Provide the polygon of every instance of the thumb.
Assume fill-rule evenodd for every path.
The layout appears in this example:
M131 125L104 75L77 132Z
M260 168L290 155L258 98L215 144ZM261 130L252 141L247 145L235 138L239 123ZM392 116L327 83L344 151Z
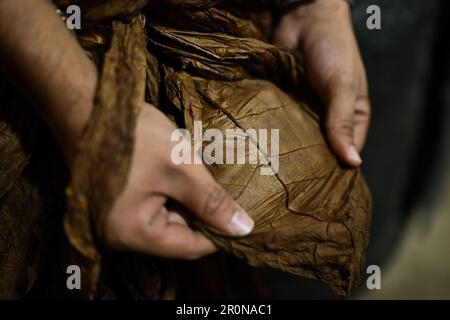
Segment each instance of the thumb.
M363 162L355 147L354 140L354 118L356 98L357 97L356 92L351 85L338 85L333 88L331 93L328 97L325 124L326 135L331 148L338 158L345 163L353 167L358 166Z
M204 166L200 165L186 165L185 169L186 173L185 177L186 179L185 184L186 188L177 188L174 192L174 198L190 210L195 215L203 221L213 227L235 236L243 236L249 234L252 230L254 226L254 222L245 210L234 201L225 189L216 182Z

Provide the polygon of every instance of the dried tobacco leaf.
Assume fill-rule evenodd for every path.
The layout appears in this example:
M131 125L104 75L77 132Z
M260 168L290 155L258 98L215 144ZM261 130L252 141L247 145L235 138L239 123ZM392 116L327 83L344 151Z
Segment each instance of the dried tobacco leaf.
M45 254L48 248L51 229L55 220L53 214L59 209L58 200L62 198L56 187L64 178L64 172L59 171L61 160L58 156L56 145L42 122L38 117L29 101L12 85L0 78L0 99L2 103L0 109L0 299L17 299L29 294L39 277ZM57 176L53 175L58 170Z
M359 283L364 262L364 255L368 242L368 230L370 222L371 197L363 178L358 169L347 169L340 166L323 138L317 118L301 103L295 101L270 82L259 80L243 80L231 82L207 80L190 76L181 72L172 75L172 81L166 87L177 98L173 100L182 111L188 128L194 136L191 124L195 121L202 121L204 128L215 128L221 130L225 138L227 129L251 129L280 130L279 171L273 175L261 175L260 170L264 163L260 160L255 164L227 165L216 164L208 167L216 179L253 218L257 222L253 232L244 238L231 238L201 223L195 224L220 247L246 260L253 266L268 266L306 277L319 279L331 287L337 294L346 295ZM246 154L245 159L249 159L249 144L255 144L254 137L245 134Z
M364 261L364 253L368 240L368 228L370 221L370 194L359 171L341 167L329 149L323 137L317 116L301 101L295 101L279 88L287 81L308 95L302 84L304 80L300 63L294 55L265 42L257 27L249 28L247 37L241 37L242 31L235 28L246 18L220 7L202 6L202 1L193 1L188 9L180 11L180 15L189 22L189 16L201 19L197 22L202 28L180 28L178 19L174 28L170 20L163 19L164 12L147 12L150 51L147 55L147 84L148 96L173 119L183 118L183 125L193 132L193 122L200 119L206 127L217 128L223 132L227 129L280 129L280 171L274 176L262 176L256 172L261 164L225 166L216 165L209 168L215 177L256 220L255 230L250 236L240 239L232 239L198 222L197 224L217 245L257 266L269 266L303 276L317 278L328 284L337 294L347 294L358 283ZM120 135L106 135L104 129L92 126L89 136L95 141L90 141L83 162L84 178L79 178L78 188L92 187L84 191L77 211L86 215L85 222L91 214L105 213L124 183L132 145L132 135L128 133L127 139L114 142ZM120 93L109 84L126 79L110 72L121 62L116 54L115 64L104 64L99 94L107 103L98 105L98 112L117 116L104 118L122 129L125 116L117 108L124 108L124 99L135 97L136 87L141 87L142 76L120 87ZM104 173L99 181L85 182L93 179L92 170L98 174L98 162L90 168L86 162L94 163L101 147L105 158L109 151L105 148L121 144L118 162L113 164L123 169L116 173L116 178L107 178L112 166L103 165ZM88 228L73 228L69 236L76 246L78 240L87 235ZM92 186L101 185L110 188L107 194L93 190ZM100 233L103 220L94 216L94 226ZM126 42L125 35L117 33L117 41ZM96 248L90 239L87 245L79 248ZM216 32L219 20L225 33ZM109 54L120 51L113 43ZM73 230L83 230L78 238L73 235ZM72 214L75 223L79 215ZM69 193L69 199L78 199ZM134 111L129 116L138 116ZM86 210L87 202L91 211ZM159 88L165 93L160 95Z
M148 26L152 51L157 55L162 65L166 101L160 103L164 111L177 119L182 118L182 124L194 135L193 121L202 121L204 131L210 128L219 129L225 137L227 129L280 129L280 157L279 172L272 176L262 176L258 172L262 163L242 165L214 165L207 167L218 181L257 222L251 235L241 239L231 238L201 223L196 224L220 247L246 260L253 266L268 266L306 277L319 279L330 286L337 294L346 295L358 284L362 273L371 217L371 195L359 170L342 167L330 150L322 134L318 117L304 101L295 100L280 88L287 82L297 88L301 96L311 95L304 83L302 68L297 57L258 38L258 33L253 37L242 38L238 35L218 33L215 25L211 26L212 32L184 29L150 16ZM210 8L201 10L201 16L194 10L180 13L186 20L186 16L204 17L209 24L215 17L222 10L219 21L228 17L230 26L235 25L234 15L227 15L224 9ZM247 135L244 140L247 145L256 143ZM176 106L176 109L164 108L165 104ZM226 23L220 27L227 31ZM250 156L247 148L246 159Z
M96 237L101 239L105 216L110 210L115 199L121 191L125 184L133 150L133 140L135 123L145 94L146 65L144 23L142 16L137 16L128 25L117 21L112 24L113 33L110 48L103 59L103 68L94 109L79 147L79 154L76 159L72 173L72 180L67 192L69 210L65 220L65 230L71 244L83 257L88 259L87 265L86 292L94 291L98 280L101 264L101 256L96 247Z
M86 5L86 15L91 21L79 37L82 44L101 67L102 71L95 108L80 145L80 154L76 161L71 184L67 191L69 210L65 220L65 231L72 247L69 259L83 268L83 297L92 298L103 287L101 276L102 262L107 256L98 248L105 217L125 184L134 143L134 126L145 91L148 100L160 107L172 119L182 119L182 125L192 130L193 120L203 120L204 128L233 129L280 129L280 168L275 176L262 176L257 172L261 163L229 166L216 165L208 167L213 175L256 220L254 232L250 236L238 239L228 237L199 222L195 225L205 232L217 245L256 266L269 266L303 276L317 278L328 284L339 294L347 294L359 282L367 244L370 219L370 195L359 170L344 168L337 162L323 138L318 118L302 100L295 100L282 90L286 84L296 87L301 94L308 96L300 63L294 55L268 43L270 23L267 19L271 0L253 0L249 2L196 0L187 1L167 0L162 3L173 10L149 10L146 14L150 44L147 53L143 16L133 17L148 1L116 0L77 1ZM162 285L158 268L145 268L146 259L124 257L119 255L114 263L131 296L157 299ZM22 153L16 167L1 163L0 190L4 199L18 185L20 190L28 190L21 184L23 167L28 162L27 153ZM16 146L5 141L6 156L13 160ZM10 205L2 204L1 213L20 211L20 205L17 201L15 209ZM18 280L31 286L36 277L34 268L29 280ZM149 9L156 7L162 2L149 1ZM125 273L130 270L137 271L130 279ZM68 5L71 0L56 1ZM13 279L8 286L18 283Z

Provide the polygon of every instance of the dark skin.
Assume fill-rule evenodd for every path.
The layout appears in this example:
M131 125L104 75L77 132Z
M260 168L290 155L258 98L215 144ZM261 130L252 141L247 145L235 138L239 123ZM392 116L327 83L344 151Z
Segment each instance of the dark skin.
M254 224L248 215L213 178L204 165L175 165L169 156L174 143L169 139L175 127L161 112L147 105L139 115L135 135L136 139L133 157L127 184L115 203L105 225L106 244L113 250L131 250L164 257L188 259L195 259L213 252L217 249L204 235L189 228L180 214L165 207L166 199L174 199L201 220L233 236L241 236L250 233ZM2 64L9 76L30 98L57 138L70 168L76 153L76 146L93 107L93 99L96 89L98 77L96 68L67 29L48 0L0 0L0 53ZM301 10L283 18L276 34L275 42L293 49L298 47L306 53L308 70L312 82L318 91L323 93L329 108L326 127L330 143L339 157L350 165L359 165L360 161L348 154L348 147L354 144L361 149L366 129L360 129L359 123L369 123L365 105L358 97L366 97L360 87L365 85L360 83L362 66L348 19L349 13L347 7L341 18L329 23L324 23L325 16L318 13L315 19L303 21ZM336 66L350 74L342 77L344 84L325 68L321 68L322 64L334 58L320 48L337 46L333 51L345 60L345 64ZM323 46L315 45L314 38L338 28L346 35L325 41ZM311 11L319 10L324 12L327 3L321 3L320 7L309 7ZM316 0L321 2L328 1L328 6L343 0ZM342 87L352 89L341 96ZM360 122L359 109L364 115ZM308 26L308 32L300 31ZM329 63L333 67L336 60Z

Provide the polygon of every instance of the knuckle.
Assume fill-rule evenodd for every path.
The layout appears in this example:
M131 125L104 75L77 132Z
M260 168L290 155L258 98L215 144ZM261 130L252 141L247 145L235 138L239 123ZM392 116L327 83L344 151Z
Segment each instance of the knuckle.
M156 220L157 220L156 213L151 215L145 215L143 214L133 221L133 228L132 233L139 239L145 240L143 242L149 243L153 245L157 245L161 242L162 236L161 228L158 224Z
M114 250L137 250L141 243L147 243L153 245L158 245L159 241L161 238L161 234L158 229L153 225L151 221L144 220L142 216L137 215L133 215L125 221L118 221L112 229L108 237L108 247Z
M341 119L339 120L335 120L331 121L327 124L325 129L327 134L330 135L344 135L352 137L353 135L354 128L354 124L353 119Z
M349 74L347 73L342 72L338 72L331 76L328 84L328 88L330 92L340 92L344 91L349 92L356 92L358 88L358 84L355 78Z
M229 204L230 200L228 194L224 188L217 184L215 184L209 188L203 208L202 213L205 217L210 217L214 216L219 212L221 208L223 208Z
M370 112L371 106L371 104L369 96L366 94L359 94L357 98L355 111L357 112L366 113Z
M156 247L160 246L164 244L164 235L161 231L161 229L154 227L150 226L142 226L142 225L138 227L137 226L136 231L137 235L147 243L151 246Z
M366 96L361 96L363 97L359 97L356 105L355 112L355 116L358 120L359 121L370 121L372 113L372 110L369 98Z
M172 181L185 182L189 177L189 172L191 167L191 163L183 163L185 162L180 163L171 158L169 159L164 159L165 163L163 172L165 176L169 178Z

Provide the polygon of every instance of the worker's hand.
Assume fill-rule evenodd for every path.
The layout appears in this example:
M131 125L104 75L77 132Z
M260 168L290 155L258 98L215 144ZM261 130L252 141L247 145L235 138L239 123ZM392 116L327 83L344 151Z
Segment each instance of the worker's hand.
M175 165L171 160L172 146L176 143L170 140L174 127L166 117L155 108L146 105L139 117L133 158L126 187L113 206L105 225L105 240L110 248L120 250L131 250L164 257L193 259L215 251L214 245L201 233L191 230L180 215L165 208L166 199L175 199L181 209L190 212L206 223L229 234L238 236L247 234L253 229L253 222L245 212L215 181L203 165ZM97 86L97 69L63 23L50 1L2 0L0 4L0 57L8 75L34 102L39 112L55 133L70 168L76 156L76 146L93 109L93 102Z
M316 0L311 3L298 6L283 15L275 31L274 38L274 43L290 50L300 50L303 56L308 77L313 87L318 93L326 106L326 113L324 127L326 136L331 147L340 160L351 166L357 166L361 164L360 152L364 144L368 129L370 116L370 104L368 96L368 88L365 70L362 61L353 31L349 4L342 0Z
M177 212L168 210L165 205L168 198L173 199L206 223L231 235L240 236L250 233L254 224L248 215L213 178L204 165L185 164L175 165L171 159L172 147L179 142L171 141L171 135L175 128L165 115L154 107L145 104L137 122L135 148L127 185L123 193L116 201L106 223L105 234L107 244L110 248L118 250L131 250L169 258L195 259L215 251L214 245L202 234L189 228L181 215Z

